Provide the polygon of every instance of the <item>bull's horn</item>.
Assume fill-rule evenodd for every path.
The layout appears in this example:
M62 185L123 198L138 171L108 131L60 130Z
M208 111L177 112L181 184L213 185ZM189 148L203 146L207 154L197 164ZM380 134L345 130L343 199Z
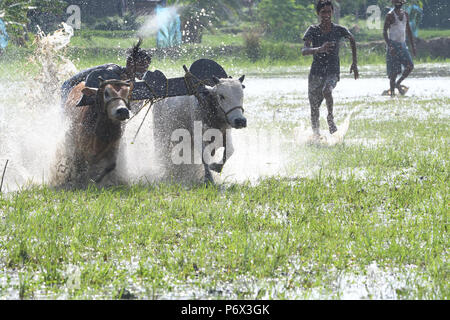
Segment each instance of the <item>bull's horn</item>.
M139 48L141 45L143 41L143 38L140 36L138 36L138 42L135 47L135 49L139 49Z
M239 80L242 84L245 78L245 75L243 75L243 76L239 78Z
M214 76L212 78L214 82L216 85L220 83L220 79L218 77Z

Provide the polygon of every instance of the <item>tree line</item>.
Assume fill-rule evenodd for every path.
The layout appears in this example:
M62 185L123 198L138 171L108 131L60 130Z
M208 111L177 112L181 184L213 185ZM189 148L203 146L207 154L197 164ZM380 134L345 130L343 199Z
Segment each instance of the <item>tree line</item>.
M317 21L314 8L315 0L219 0L215 1L205 0L166 0L166 5L176 5L185 7L182 14L185 24L189 24L193 31L204 28L208 25L220 23L224 20L231 21L238 21L243 18L262 28L264 32L275 38L297 41L306 25ZM32 31L32 26L44 22L56 24L66 15L65 10L70 4L77 4L91 9L89 14L94 15L97 20L105 16L105 11L102 6L109 8L108 14L114 13L121 14L121 6L134 4L140 0L20 0L0 0L0 18L6 23L8 32L12 38L21 37L27 31ZM416 4L425 10L421 27L450 29L450 0L409 0L407 4ZM369 5L378 5L381 9L392 6L391 0L334 0L340 7L341 16L352 15L357 18L364 19ZM192 36L192 41L199 41L198 36Z

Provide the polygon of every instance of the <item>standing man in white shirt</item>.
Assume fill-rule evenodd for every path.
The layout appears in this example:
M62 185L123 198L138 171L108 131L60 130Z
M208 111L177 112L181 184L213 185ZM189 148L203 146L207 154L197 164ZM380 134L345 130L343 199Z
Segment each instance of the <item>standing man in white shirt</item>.
M409 16L402 8L406 0L391 0L394 7L387 15L384 26L383 35L387 45L387 52L386 56L387 68L387 73L390 80L390 93L391 97L395 97L395 87L401 95L405 94L408 88L401 85L402 82L407 78L414 68L414 64L410 53L406 43L406 36L407 34L411 44L412 52L415 57L416 51L412 33L409 23ZM397 76L401 74L401 76L397 81Z

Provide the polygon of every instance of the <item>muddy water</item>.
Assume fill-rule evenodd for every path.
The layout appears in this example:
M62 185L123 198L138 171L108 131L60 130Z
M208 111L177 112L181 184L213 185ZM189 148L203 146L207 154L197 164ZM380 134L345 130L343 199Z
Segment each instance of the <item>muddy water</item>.
M286 143L297 144L306 144L311 133L309 122L310 113L307 97L307 74L300 74L287 76L263 74L259 76L251 76L246 78L245 101L246 116L250 127L246 129L232 131L236 151L225 167L223 173L215 178L220 182L254 182L265 177L290 175L287 168L292 159L287 159L283 152L283 147ZM3 191L17 190L32 183L37 184L47 183L49 172L57 146L62 140L66 126L63 119L57 93L51 101L43 101L37 98L31 82L9 83L1 80L0 115L0 169L3 169L7 159L10 161L4 178ZM355 107L349 108L347 104L357 101L367 106L372 102L390 101L389 97L381 96L381 92L387 88L388 83L382 68L370 69L370 77L355 80L344 74L335 91L335 115L340 137L332 137L323 130L323 134L329 144L336 144L343 140L349 126L354 121L368 117L375 121L383 118L382 111L368 109L355 117L351 117ZM154 152L152 139L151 112L147 117L137 137L138 128L144 120L146 109L145 109L127 125L124 141L121 168L130 181L152 182L158 179L159 168L153 158ZM411 77L404 82L410 89L407 96L398 101L430 99L437 97L450 97L450 76L440 76L441 71L447 69L437 66L434 70L428 65L422 68L418 67L419 73L428 77ZM422 117L427 111L412 105L410 112L413 116ZM298 169L300 174L313 172L306 165ZM443 108L440 112L442 117L450 117L448 108ZM323 106L320 117L325 118L326 112ZM286 126L295 127L293 131L285 130Z

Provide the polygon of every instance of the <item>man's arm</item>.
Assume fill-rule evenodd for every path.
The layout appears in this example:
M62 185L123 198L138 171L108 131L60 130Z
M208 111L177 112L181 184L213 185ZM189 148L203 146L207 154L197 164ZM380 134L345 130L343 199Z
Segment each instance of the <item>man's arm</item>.
M388 13L385 20L383 31L383 36L385 41L389 46L390 44L390 42L388 34L388 30L393 22L393 15L390 13Z
M359 78L359 73L357 65L358 64L357 57L357 53L356 42L352 34L347 35L347 39L349 39L351 47L353 61L351 66L350 73L350 75L353 71L354 73L355 80Z
M406 26L407 35L408 35L412 50L414 56L416 56L416 50L413 35L410 25L409 20L409 16L405 11L407 25Z
M327 54L331 52L334 46L334 43L330 42L326 42L320 47L313 48L312 45L311 40L307 40L305 41L305 45L302 49L302 55L304 56L309 55L313 55L319 53L327 53Z

